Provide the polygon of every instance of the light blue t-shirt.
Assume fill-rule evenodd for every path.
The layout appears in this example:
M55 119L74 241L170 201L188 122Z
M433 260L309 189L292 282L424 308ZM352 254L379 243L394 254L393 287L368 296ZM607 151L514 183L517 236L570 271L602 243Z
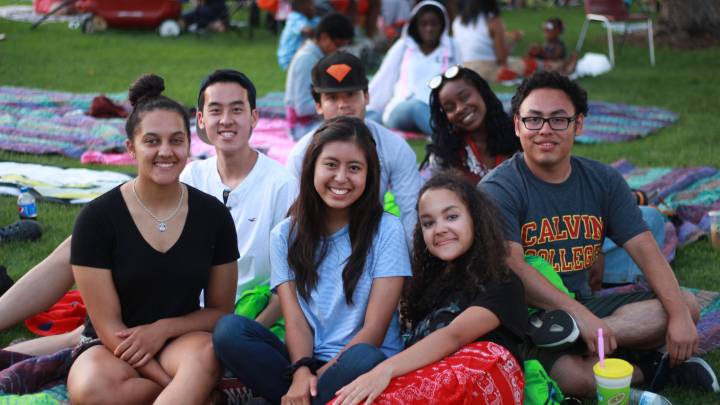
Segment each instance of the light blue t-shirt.
M302 35L301 31L306 27L315 28L319 22L320 18L316 16L310 19L301 13L296 11L290 12L286 21L280 37L277 52L278 63L283 70L287 70L294 54L300 47L306 38Z
M364 270L353 293L353 305L349 306L346 302L343 287L342 272L351 252L350 240L347 225L328 237L326 243L329 243L326 258L319 264L317 285L310 295L310 300L306 301L298 294L299 304L314 335L314 357L327 361L336 355L362 328L370 295L373 279L384 277L411 277L410 262L402 225L397 217L384 213L367 257ZM278 285L296 279L287 262L288 240L291 218L287 218L274 228L271 234L270 256L272 269L271 276L271 287L273 291ZM398 353L402 348L398 315L395 311L384 340L380 348L388 357Z

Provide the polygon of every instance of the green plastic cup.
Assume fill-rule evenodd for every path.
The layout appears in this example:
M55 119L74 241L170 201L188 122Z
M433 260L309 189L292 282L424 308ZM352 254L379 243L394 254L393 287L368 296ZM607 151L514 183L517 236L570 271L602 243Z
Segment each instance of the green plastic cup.
M595 377L597 390L598 405L627 405L629 398L630 386L633 370L633 366L629 363L621 359L609 358L604 360L604 367L601 367L599 362L594 365L593 369Z

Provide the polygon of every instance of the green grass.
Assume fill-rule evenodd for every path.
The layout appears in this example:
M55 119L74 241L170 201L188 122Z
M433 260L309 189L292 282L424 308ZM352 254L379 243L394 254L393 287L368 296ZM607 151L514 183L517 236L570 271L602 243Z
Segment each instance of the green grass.
M244 31L198 36L192 34L170 39L160 37L151 32L114 30L92 35L70 30L63 24L44 24L32 32L27 24L0 20L0 31L8 35L0 44L0 84L82 92L122 92L141 73L156 72L166 79L167 93L187 105L194 105L199 81L213 69L224 67L240 69L253 79L260 94L284 89L284 77L276 62L275 53L277 38L258 28L252 41ZM576 146L574 153L609 162L625 157L638 165L657 166L688 166L705 165L720 166L720 126L718 122L720 78L720 47L691 51L674 50L660 45L656 48L657 67L649 66L646 44L641 40L631 40L616 49L616 67L612 72L596 78L583 78L580 82L588 91L591 99L663 107L678 113L680 118L677 123L645 139L627 143ZM0 243L0 262L9 268L12 278L18 278L53 250L70 232L79 208L40 201L39 213L44 232L42 240L34 243ZM720 262L720 250L713 250L705 239L679 250L673 266L682 285L720 291L720 279L715 273ZM525 30L526 38L517 50L522 52L529 43L541 41L541 24L548 16L559 16L565 21L566 31L564 38L569 49L573 49L583 20L580 8L539 8L504 13L508 28ZM78 161L58 156L34 156L0 151L0 160L41 163L67 167L81 167ZM669 392L675 404L706 404L720 401L716 395L705 395L678 390ZM592 26L583 51L606 52L604 31L598 26ZM0 197L0 224L12 223L17 217L14 198ZM22 325L0 334L0 347L19 336L30 336ZM713 353L705 357L716 369L720 369L720 355ZM423 143L412 142L419 159L424 155ZM133 172L133 168L102 167L100 168ZM494 86L495 91L512 92L513 88ZM0 5L12 4L19 1L0 0Z

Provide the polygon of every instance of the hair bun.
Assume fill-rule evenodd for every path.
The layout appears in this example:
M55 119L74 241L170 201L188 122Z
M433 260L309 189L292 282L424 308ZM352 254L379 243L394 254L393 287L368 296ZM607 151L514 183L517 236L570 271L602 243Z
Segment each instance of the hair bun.
M143 101L159 97L165 89L164 80L160 77L154 74L146 74L139 77L130 87L128 95L129 100L132 106L135 107Z

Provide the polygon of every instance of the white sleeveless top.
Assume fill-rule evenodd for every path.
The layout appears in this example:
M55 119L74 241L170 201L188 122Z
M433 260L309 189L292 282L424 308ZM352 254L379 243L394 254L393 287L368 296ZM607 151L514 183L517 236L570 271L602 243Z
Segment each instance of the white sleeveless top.
M453 35L459 48L462 62L479 61L496 61L496 57L493 40L490 35L485 14L479 14L476 20L467 25L462 24L460 16L456 17L453 22Z

